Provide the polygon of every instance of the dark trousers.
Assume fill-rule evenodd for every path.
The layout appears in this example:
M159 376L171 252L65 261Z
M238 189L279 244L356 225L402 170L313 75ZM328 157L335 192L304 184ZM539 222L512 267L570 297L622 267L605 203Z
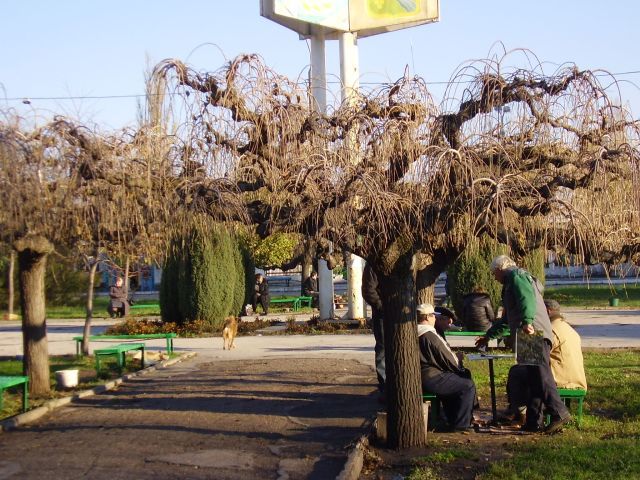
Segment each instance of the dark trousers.
M539 366L533 365L525 365L527 382L529 387L529 397L527 403L526 425L529 427L540 427L543 423L543 405L552 417L558 417L565 418L569 413L567 408L562 401L557 391L557 386L550 367L550 352L551 346L549 342L545 340L543 353L545 358L544 364Z
M381 314L374 312L372 314L372 326L375 342L374 350L375 354L375 365L377 377L379 385L379 390L383 393L386 379L385 353L384 342L384 337L383 318Z
M255 293L253 297L253 300L252 305L254 313L257 313L257 303L259 302L262 307L265 314L269 313L268 312L269 304L269 296L265 295L261 295L257 293Z
M474 381L464 375L449 372L444 372L434 377L426 378L422 378L422 385L423 391L427 391L435 394L441 402L448 422L450 427L463 429L468 428L471 424L472 416L472 412L476 398L476 391Z

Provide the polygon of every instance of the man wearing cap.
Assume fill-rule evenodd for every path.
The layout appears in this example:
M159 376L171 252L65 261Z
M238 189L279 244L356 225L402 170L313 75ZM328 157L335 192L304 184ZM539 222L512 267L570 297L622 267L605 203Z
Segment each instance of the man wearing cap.
M462 367L461 356L457 356L450 348L446 341L436 332L436 319L434 307L430 304L422 304L417 307L418 336L420 355L422 389L435 394L442 403L448 423L448 429L462 431L467 430L471 427L472 413L476 397L475 385L468 371Z
M550 365L549 358L553 337L550 321L542 296L542 284L527 271L517 267L514 261L506 255L501 255L492 260L491 269L497 281L502 284L502 300L504 311L502 319L494 324L484 335L476 340L476 346L485 347L490 339L503 337L508 329L513 339L517 335L532 335L539 331L544 338L543 347L543 361L541 365L525 365L524 369L529 390L527 405L526 421L522 428L524 431L537 432L542 429L543 413L543 405L551 415L551 423L543 430L547 433L554 433L561 430L564 425L571 420L571 415L559 396Z
M548 299L544 301L551 323L553 339L550 355L550 363L553 376L559 388L578 389L587 390L587 385L584 367L580 335L564 320L560 310L560 304L554 300ZM509 373L507 384L507 392L511 411L515 413L516 409L522 412L526 408L527 398L527 381L523 366L513 366Z

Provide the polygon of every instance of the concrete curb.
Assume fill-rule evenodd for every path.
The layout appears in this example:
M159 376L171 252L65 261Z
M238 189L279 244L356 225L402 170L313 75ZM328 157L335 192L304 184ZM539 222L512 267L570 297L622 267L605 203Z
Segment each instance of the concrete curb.
M369 444L368 435L363 435L357 442L349 454L342 470L335 480L357 480L359 477L363 467L364 461L364 453Z
M136 372L131 373L88 390L79 391L73 395L48 401L42 406L14 416L8 419L0 421L0 433L11 430L35 421L54 410L71 403L75 400L93 395L97 395L113 389L123 382L132 378L150 373L160 368L166 368L198 355L194 352L186 352L175 358L163 361Z

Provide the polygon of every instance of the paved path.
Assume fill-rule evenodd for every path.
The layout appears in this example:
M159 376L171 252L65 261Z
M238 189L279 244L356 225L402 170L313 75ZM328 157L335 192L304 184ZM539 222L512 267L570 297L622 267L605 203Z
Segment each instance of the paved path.
M208 358L233 360L237 359L266 358L306 355L310 353L320 357L331 357L352 358L372 364L374 340L372 335L346 335L269 335L245 337L239 337L236 341L237 348L231 351L223 351L221 337L197 338L179 338L174 341L176 351L193 351ZM567 309L563 312L568 321L575 326L582 338L583 347L640 347L640 310L587 310ZM83 320L49 320L48 325L49 354L75 354L75 343L71 337L82 334ZM22 354L22 335L19 322L0 322L0 356L14 356ZM450 343L454 346L472 346L474 341L473 337L450 337ZM92 332L98 334L115 322L112 320L95 320ZM164 340L146 341L150 350L164 350L166 345ZM300 315L296 317L299 321L308 320L309 315ZM108 341L100 344L109 345Z

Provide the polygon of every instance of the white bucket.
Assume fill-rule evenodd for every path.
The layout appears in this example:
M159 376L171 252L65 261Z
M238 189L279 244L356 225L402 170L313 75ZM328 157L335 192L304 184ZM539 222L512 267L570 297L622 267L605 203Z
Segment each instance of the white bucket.
M56 381L59 388L69 388L74 387L78 385L78 376L79 370L75 369L70 369L66 370L62 370L55 372L56 376Z

